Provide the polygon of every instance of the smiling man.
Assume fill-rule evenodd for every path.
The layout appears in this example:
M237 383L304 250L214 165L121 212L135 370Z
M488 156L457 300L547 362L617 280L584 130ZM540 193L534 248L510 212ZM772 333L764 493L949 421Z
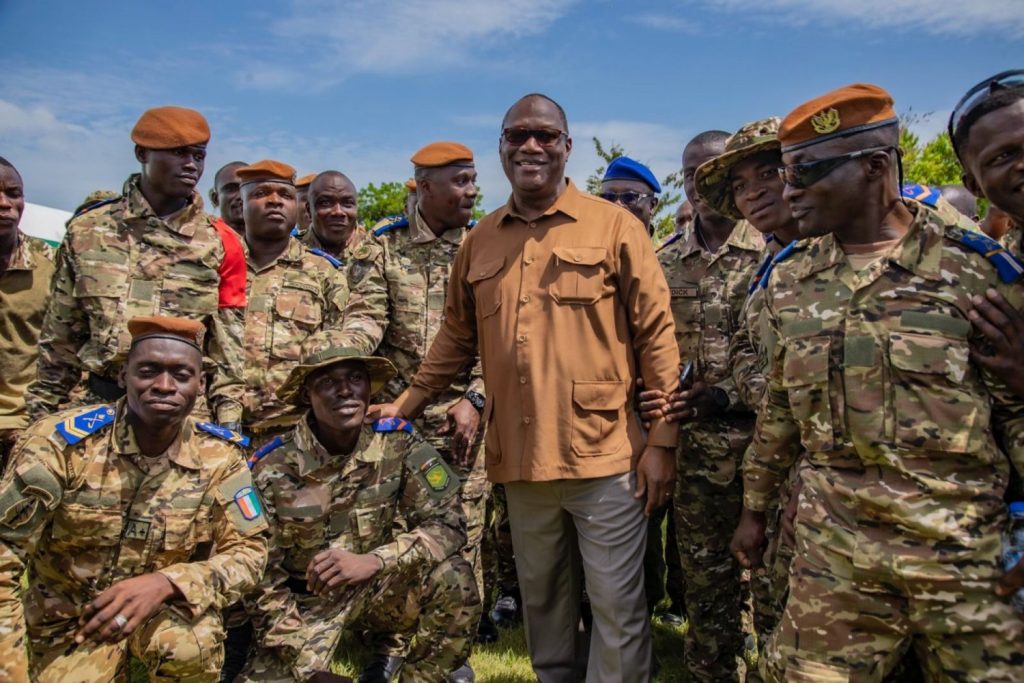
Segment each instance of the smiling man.
M363 259L371 257L365 250L357 252L357 248L364 243L367 233L358 225L358 200L357 189L349 178L339 171L329 170L316 175L309 185L307 198L311 219L310 228L300 236L301 241L312 250L322 250L342 262L344 270L348 273L356 253Z
M986 343L967 318L974 298L992 288L1019 306L1021 265L985 235L957 227L923 204L903 201L898 180L898 121L890 94L875 85L853 84L812 99L793 110L779 126L785 197L802 235L829 234L800 242L777 263L764 293L766 328L772 340L767 389L750 454L744 461L744 517L763 531L765 512L799 455L806 453L800 474L803 487L795 520L797 552L784 613L763 661L767 680L881 681L912 647L925 671L940 680L1024 681L1024 660L1019 653L1024 624L994 591L1003 574L999 559L1000 534L1008 522L1004 496L1010 467L1024 472L1024 404L1010 393L1004 380L969 360Z
M242 385L242 332L245 304L245 256L238 236L228 225L204 212L202 199L196 188L204 168L210 127L199 112L178 107L162 107L145 111L131 133L141 172L129 177L119 198L97 204L70 220L59 256L50 300L41 335L37 377L27 390L29 413L37 419L56 412L83 380L87 383L86 403L117 400L124 392L117 382L118 362L131 342L126 323L131 317L167 313L203 322L210 332L205 351L212 372L207 391L209 407L221 423L236 426L241 417Z
M220 609L256 584L264 571L267 555L266 524L242 454L243 437L216 425L197 422L189 416L205 385L202 353L204 330L200 323L179 318L150 317L130 319L127 325L130 342L120 380L127 396L113 404L59 412L31 426L12 455L12 462L0 484L0 679L7 681L112 681L127 676L129 654L141 660L152 681L186 680L207 683L217 681L223 653ZM27 590L19 587L26 568L32 579Z
M258 648L241 681L304 681L329 667L344 630L396 632L413 643L401 669L401 682L438 683L465 658L481 610L471 568L458 551L465 544L465 521L457 501L459 481L437 451L413 433L410 423L395 418L364 425L368 400L397 374L387 359L361 355L357 349L330 346L309 354L294 368L279 393L281 399L307 411L294 429L254 455L254 477L272 525L271 558L262 584L245 600L257 626Z
M572 146L565 113L550 97L533 93L520 99L505 113L498 151L513 192L506 205L481 220L466 237L453 264L443 320L428 353L410 385L383 413L418 417L480 353L488 394L481 421L486 428L486 463L489 479L505 485L533 668L542 683L577 681L580 677L577 639L583 566L594 617L586 680L606 682L648 680L651 660L649 620L644 599L642 561L646 544L646 512L666 503L672 491L677 427L658 419L644 435L631 402L638 376L651 388L670 392L676 386L678 360L667 288L644 225L628 211L580 191L563 174Z

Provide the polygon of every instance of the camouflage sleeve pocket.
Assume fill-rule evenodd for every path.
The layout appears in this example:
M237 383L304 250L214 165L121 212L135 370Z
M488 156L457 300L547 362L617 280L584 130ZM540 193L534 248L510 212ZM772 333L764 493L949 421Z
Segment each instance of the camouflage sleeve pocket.
M793 417L800 426L801 442L809 452L831 451L834 443L834 426L829 377L831 340L827 335L792 339L786 343L782 365L782 386L787 390L790 407Z
M0 533L5 538L13 538L23 532L31 531L43 520L46 511L55 509L62 499L63 490L60 482L54 474L41 463L20 463L15 469L14 476L9 478L0 493Z

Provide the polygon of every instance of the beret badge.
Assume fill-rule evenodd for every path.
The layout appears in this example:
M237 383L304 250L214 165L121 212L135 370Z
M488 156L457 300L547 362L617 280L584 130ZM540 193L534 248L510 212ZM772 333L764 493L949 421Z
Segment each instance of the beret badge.
M822 135L830 133L838 129L840 125L840 118L839 113L834 107L822 111L810 118L811 125L815 132Z

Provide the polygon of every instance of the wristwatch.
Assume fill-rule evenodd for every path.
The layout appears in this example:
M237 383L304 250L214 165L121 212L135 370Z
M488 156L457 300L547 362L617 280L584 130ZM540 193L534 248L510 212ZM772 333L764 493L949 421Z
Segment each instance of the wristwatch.
M478 411L482 411L485 404L485 397L478 392L471 390L466 392L465 397Z

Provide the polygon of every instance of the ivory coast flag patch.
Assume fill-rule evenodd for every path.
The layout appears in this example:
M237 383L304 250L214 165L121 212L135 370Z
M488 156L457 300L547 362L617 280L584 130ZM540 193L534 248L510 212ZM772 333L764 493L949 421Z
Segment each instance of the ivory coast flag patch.
M257 518L261 515L261 507L258 496L251 486L246 486L239 490L234 495L234 501L245 520L253 520Z

